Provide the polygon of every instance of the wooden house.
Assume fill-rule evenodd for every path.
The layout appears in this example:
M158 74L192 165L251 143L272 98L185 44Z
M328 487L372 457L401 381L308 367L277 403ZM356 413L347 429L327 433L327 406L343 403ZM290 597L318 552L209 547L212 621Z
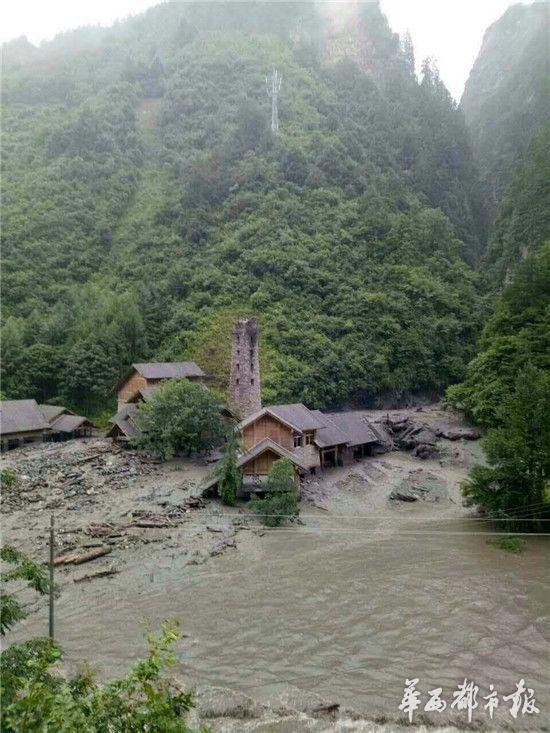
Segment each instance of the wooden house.
M38 405L34 399L29 400L7 400L0 402L0 438L2 450L15 448L25 444L43 441L55 441L90 436L94 427L93 423L85 417L77 415L63 406L43 405Z
M24 400L5 400L0 402L0 441L2 450L15 448L28 443L43 441L50 429L48 422L34 399L26 399Z
M195 381L202 382L206 375L195 362L188 361L180 362L140 363L132 364L131 371L127 377L119 384L117 391L118 410L133 398L140 389L153 387L168 379L182 377Z
M378 426L374 426L363 411L353 411L327 414L317 410L311 410L301 403L277 405L262 408L239 423L238 428L241 438L243 451L238 460L242 476L242 486L239 495L243 496L262 491L268 474L274 462L284 457L294 465L297 487L301 477L318 470L346 465L353 461L376 452L386 450L391 441ZM216 485L217 479L214 474L202 488L208 490Z
M137 438L142 434L142 430L136 420L137 407L138 403L149 400L151 395L156 387L149 386L138 388L128 401L120 406L118 412L108 421L112 424L105 436L110 437L117 440L126 441Z
M57 442L75 438L90 437L95 426L92 421L85 417L78 415L65 407L42 404L38 406L49 424L50 429L46 439Z

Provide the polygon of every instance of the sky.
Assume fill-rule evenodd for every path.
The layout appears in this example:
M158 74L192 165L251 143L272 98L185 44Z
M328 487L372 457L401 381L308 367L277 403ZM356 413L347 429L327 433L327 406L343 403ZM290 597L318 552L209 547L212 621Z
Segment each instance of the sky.
M454 97L459 100L471 67L479 50L485 29L502 15L515 0L381 0L382 9L394 31L402 34L408 29L412 36L418 68L423 57L433 56L437 59L441 77ZM0 14L0 42L24 35L34 44L53 38L57 33L84 25L109 25L116 20L138 13L157 3L153 0L4 0Z

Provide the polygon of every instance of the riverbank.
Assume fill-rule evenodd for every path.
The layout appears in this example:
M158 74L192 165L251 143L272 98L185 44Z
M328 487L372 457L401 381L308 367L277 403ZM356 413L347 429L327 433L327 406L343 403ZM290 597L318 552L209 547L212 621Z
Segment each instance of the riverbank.
M167 617L180 619L185 635L178 644L179 676L200 690L218 686L248 697L260 706L260 718L207 717L215 731L375 730L375 722L395 727L406 678L418 677L421 694L441 685L448 700L464 677L475 680L484 696L491 682L501 695L509 694L522 676L535 690L542 714L514 722L504 705L498 712L498 729L534 730L548 724L550 678L547 668L550 545L542 538L529 539L525 554L513 557L487 544L495 530L462 506L459 487L471 464L482 456L478 441L441 439L437 441L438 457L422 460L409 452L395 451L309 478L303 489L300 524L273 530L262 527L244 504L229 509L214 501L192 501L211 466L199 462L177 461L159 465L100 440L43 446L6 455L5 465L12 465L29 488L20 506L7 504L3 537L38 559L45 559L49 512L54 511L60 539L56 554L80 553L99 546L110 550L92 562L59 566L56 626L69 672L86 658L101 678L122 674L130 662L143 654L146 623L155 628ZM326 714L316 717L296 703L290 720L273 721L286 695L338 704L338 715L354 709L353 727L340 727ZM31 615L7 641L45 633L47 619L44 601L29 598ZM423 421L449 420L447 414L432 408L420 415ZM449 722L442 714L430 713L428 720L435 726ZM473 715L477 725L490 723L482 708ZM105 569L114 573L84 578ZM455 716L458 723L466 721L464 711Z

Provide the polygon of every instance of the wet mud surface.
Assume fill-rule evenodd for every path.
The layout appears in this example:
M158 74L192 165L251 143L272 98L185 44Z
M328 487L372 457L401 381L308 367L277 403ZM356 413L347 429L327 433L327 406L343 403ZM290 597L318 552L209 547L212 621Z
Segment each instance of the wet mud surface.
M113 453L109 442L101 440L13 451L4 462L26 477L24 484L43 481L19 500L4 501L3 537L38 559L47 557L46 538L50 512L54 512L59 532L57 554L108 545L109 553L81 565L62 565L55 571L60 590L56 608L56 628L69 672L86 658L101 678L122 674L129 663L145 652L144 631L168 617L179 619L184 635L178 643L178 676L198 689L199 709L216 731L397 731L405 678L418 677L423 704L434 687L441 687L449 708L454 689L467 677L481 687L473 723L491 729L482 698L492 683L501 696L511 693L521 677L534 689L541 714L511 718L508 703L500 703L492 730L536 730L550 726L550 537L528 538L525 553L512 556L486 543L494 528L462 506L459 486L472 462L482 457L478 440L438 440L438 457L422 460L399 450L310 478L304 487L300 524L268 530L248 515L245 503L231 510L212 500L197 506L188 503L211 468L198 462L175 461L161 466L125 452ZM46 633L47 605L29 596L29 617L8 638L8 642ZM464 724L466 712L447 711L428 715L430 725ZM38 475L43 452L52 465ZM432 409L425 419L436 423L442 417ZM113 574L80 580L103 570L113 570ZM104 534L94 538L92 527L102 526ZM323 712L314 708L328 704L340 706ZM227 709L214 709L227 697ZM69 465L91 454L99 457ZM224 693L212 694L212 687L224 688ZM84 474L77 481L66 473ZM415 499L395 498L404 493Z

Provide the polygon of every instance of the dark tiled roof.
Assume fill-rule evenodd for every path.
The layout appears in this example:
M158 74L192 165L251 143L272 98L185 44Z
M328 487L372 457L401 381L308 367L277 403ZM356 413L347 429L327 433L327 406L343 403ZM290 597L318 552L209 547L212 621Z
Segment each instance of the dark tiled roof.
M252 423L265 414L270 414L292 428L299 432L306 430L314 430L323 427L324 423L310 410L306 406L301 403L293 403L295 404L278 405L265 407L249 416L239 424L240 430Z
M49 428L49 424L40 410L38 405L34 399L27 399L25 400L5 400L0 402L0 434L5 435L22 432L39 431L44 430Z
M40 404L39 408L43 415L46 420L50 423L54 420L58 418L62 414L75 414L68 410L64 407L44 404Z
M84 417L72 414L63 414L51 423L51 431L58 432L70 433L86 424L87 425L92 426L91 421Z
M280 456L286 458L296 465L301 468L306 469L307 467L296 453L292 452L278 444L270 438L265 438L257 443L251 448L240 456L237 461L238 468L245 465L251 460L260 455L267 450L271 450Z
M367 443L381 442L381 438L373 428L369 420L366 412L360 411L346 411L348 412L325 413L325 415L340 431L346 435L346 442L350 447Z
M118 427L127 438L136 438L140 436L142 432L135 423L133 419L137 411L137 407L135 403L126 403L117 414L110 418L109 422ZM113 431L113 427L108 431L107 435L111 435Z
M148 401L155 390L158 386L152 386L150 387L143 387L138 389L127 401L136 403L140 401Z
M348 443L348 437L346 433L338 427L338 425L326 414L324 414L320 411L314 409L313 414L325 423L325 427L318 429L315 435L315 443L318 447L323 448L329 446L340 445Z
M180 362L148 363L136 363L131 366L147 379L162 379L180 377L203 377L206 375L194 361L184 361Z
M318 429L324 426L324 422L322 418L317 417L315 413L310 410L302 403L270 406L267 409L273 414L297 429L301 431L306 430L313 430Z

